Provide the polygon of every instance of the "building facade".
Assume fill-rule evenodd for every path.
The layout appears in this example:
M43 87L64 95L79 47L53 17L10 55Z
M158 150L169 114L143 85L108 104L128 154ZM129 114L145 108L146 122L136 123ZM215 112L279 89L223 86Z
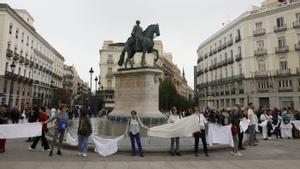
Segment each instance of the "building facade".
M63 86L63 88L68 95L70 95L70 98L68 103L67 104L71 106L78 105L83 105L84 101L83 94L87 98L89 90L88 88L88 84L83 81L79 76L74 66L74 65L69 66L69 65L64 64Z
M99 90L102 96L104 95L105 101L105 108L114 108L114 98L115 82L115 78L112 73L115 72L121 67L117 64L121 53L124 47L124 43L115 43L112 41L104 41L102 48L100 50L100 81ZM192 87L189 87L185 78L181 76L181 72L177 65L172 62L172 53L163 53L163 45L161 41L155 41L154 48L158 50L160 57L158 63L159 67L162 69L163 73L160 78L160 82L166 78L170 78L176 88L177 92L188 99L192 99L194 95Z
M277 108L289 107L300 108L300 73L299 69L300 61L300 4L299 0L292 0L279 2L275 0L268 0L263 2L261 7L254 7L253 10L246 12L203 42L199 47L197 51L198 55L195 79L196 80L195 87L200 106L204 108L208 106L217 108L232 107L238 102L245 106L252 101L256 106L265 107L279 107Z
M0 4L0 103L9 105L10 107L15 106L22 110L25 106L40 105L51 105L53 88L62 88L63 68L64 57L58 52L40 35L36 31L33 25L34 19L25 9L12 9L8 4Z

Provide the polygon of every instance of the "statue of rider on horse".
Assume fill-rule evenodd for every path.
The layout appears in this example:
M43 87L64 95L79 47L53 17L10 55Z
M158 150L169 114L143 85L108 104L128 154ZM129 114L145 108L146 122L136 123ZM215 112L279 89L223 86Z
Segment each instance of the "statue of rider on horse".
M125 53L127 53L127 57L125 63L125 68L127 68L127 65L129 61L133 58L136 52L142 52L141 66L144 67L146 63L145 62L145 56L146 52L149 53L153 53L153 52L157 55L154 61L155 65L159 57L158 50L154 49L154 42L153 40L155 36L153 35L160 36L159 26L158 24L154 24L149 26L143 32L143 28L140 25L140 21L138 20L137 19L136 24L133 28L131 35L128 39L122 52L120 56L119 62L118 63L121 67L124 63L125 57Z

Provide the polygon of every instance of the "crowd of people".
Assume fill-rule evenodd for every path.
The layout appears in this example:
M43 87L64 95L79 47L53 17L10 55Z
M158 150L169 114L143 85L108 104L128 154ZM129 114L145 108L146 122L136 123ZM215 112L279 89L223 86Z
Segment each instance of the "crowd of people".
M167 123L175 123L180 119L194 114L198 122L198 131L193 134L194 139L194 150L195 156L198 156L199 141L201 140L205 156L208 157L208 149L206 141L207 129L207 124L212 123L221 126L231 125L231 129L234 145L231 153L235 156L242 156L241 150L246 150L243 144L243 140L245 133L240 128L241 121L246 120L248 121L248 129L247 131L249 138L248 142L250 146L256 146L258 142L256 134L260 131L264 140L271 139L273 133L277 139L279 138L300 138L300 132L291 123L291 121L300 120L300 112L292 109L293 108L273 109L256 109L252 102L245 109L238 102L233 109L223 109L219 111L213 108L207 108L202 113L197 106L184 112L179 112L176 107L172 107L169 114L166 114L168 119ZM57 110L56 108L48 109L44 107L37 107L29 108L20 113L16 108L12 108L9 112L6 106L0 106L0 124L14 123L18 123L20 118L21 120L27 119L28 123L38 122L42 123L42 135L38 137L32 138L32 144L28 147L31 151L35 150L40 139L42 141L43 151L50 151L49 156L53 156L54 147L57 147L57 155L62 155L61 148L64 136L69 129L69 120L79 117L79 123L77 131L79 148L79 156L87 157L88 139L92 132L92 127L88 111L74 107L70 109L65 104L61 104ZM125 131L125 136L129 136L132 148L132 156L136 156L136 143L137 145L140 158L144 156L140 136L140 126L148 130L149 128L144 125L137 112L133 110L131 116L128 120L127 127ZM180 137L171 138L170 153L173 156L181 156L180 147ZM55 120L53 139L51 146L47 141L46 134L48 132L48 128L47 124ZM0 139L0 152L5 152L5 139ZM293 128L290 130L285 130L283 126L287 126L289 123Z

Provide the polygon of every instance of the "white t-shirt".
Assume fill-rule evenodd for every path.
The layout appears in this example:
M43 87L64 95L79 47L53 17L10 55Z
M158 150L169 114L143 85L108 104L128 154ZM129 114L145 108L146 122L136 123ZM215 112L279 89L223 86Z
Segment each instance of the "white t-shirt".
M179 115L174 115L172 114L169 116L168 123L174 123L181 118L180 117Z
M50 110L51 116L51 117L55 116L57 111L55 110L57 109L53 108Z

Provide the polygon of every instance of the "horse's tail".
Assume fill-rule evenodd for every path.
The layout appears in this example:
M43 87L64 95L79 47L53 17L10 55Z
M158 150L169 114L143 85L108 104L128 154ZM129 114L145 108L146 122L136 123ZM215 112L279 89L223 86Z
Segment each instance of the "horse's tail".
M121 66L122 66L124 62L126 49L124 48L122 51L121 55L120 56L120 60L119 58L118 65Z

